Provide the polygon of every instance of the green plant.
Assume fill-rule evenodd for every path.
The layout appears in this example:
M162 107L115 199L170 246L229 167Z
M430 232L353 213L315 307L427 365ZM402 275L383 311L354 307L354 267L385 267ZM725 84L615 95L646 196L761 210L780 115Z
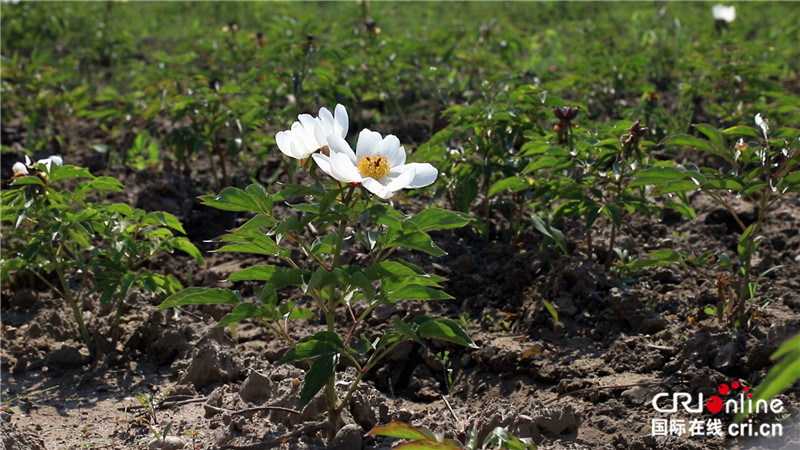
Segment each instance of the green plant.
M30 398L50 391L59 388L59 384L48 388L37 390L27 393L18 395L11 398L5 398L2 403L2 407L0 409L7 412L10 412L11 405L16 402Z
M755 118L756 129L745 126L735 126L721 131L707 124L698 124L694 126L704 137L685 135L672 136L662 141L661 145L688 147L709 153L719 158L724 163L720 169L701 168L691 165L668 167L655 167L638 172L633 185L653 185L651 195L666 194L686 195L687 191L698 190L708 196L727 211L737 224L741 232L737 247L738 262L734 263L730 258L720 258L720 265L735 274L738 282L724 309L724 314L730 325L742 325L748 314L748 302L756 296L759 282L763 277L780 267L771 267L756 275L753 258L763 238L760 234L769 218L768 214L774 205L788 193L800 191L800 129L782 128L772 133L766 120L758 113ZM751 223L746 223L741 211L736 211L730 200L737 197L745 199L754 206L755 216ZM732 139L739 138L733 145L726 143L726 138Z
M81 306L89 294L98 293L100 306L115 305L116 311L111 327L112 341L116 343L119 323L127 294L132 286L140 286L153 293L170 294L182 289L181 282L174 277L142 269L147 262L164 252L182 250L202 262L200 251L185 237L174 236L173 232L185 232L177 218L165 212L146 212L122 203L109 204L100 200L106 192L123 192L123 185L112 177L95 177L86 169L68 165L62 166L57 156L35 163L15 165L16 174L10 188L2 191L0 213L5 236L2 251L2 280L5 284L30 273L68 302L83 339L92 355L95 351L90 331L83 319Z
M770 357L771 360L781 359L767 374L767 376L755 390L755 394L749 401L751 405L757 404L761 400L768 400L778 394L792 384L800 381L800 333L790 338L779 347ZM738 423L747 416L752 410L745 412L741 412L734 418Z
M512 90L508 89L496 94L485 92L484 98L467 105L453 107L444 112L450 117L450 126L435 135L419 152L424 158L434 161L441 167L445 186L434 195L444 194L458 211L468 212L476 199L481 195L480 214L483 218L483 224L477 222L478 230L486 231L493 199L501 193L515 194L515 201L509 204L515 211L510 221L512 225L519 223L523 191L530 191L531 185L527 178L519 176L531 160L521 147L524 138L543 134L539 124L544 119L543 107L554 104L558 99L533 86L521 86Z
M452 367L452 361L450 358L450 352L447 350L435 354L442 364L443 370L443 375L445 383L445 389L448 394L451 394L455 385L459 378L458 376L454 374L454 370Z
M232 274L228 281L254 281L262 284L254 290L254 299L248 301L241 292L227 289L190 288L169 297L161 304L162 308L195 304L225 304L234 307L217 325L222 326L250 318L256 318L290 346L279 363L310 364L299 399L299 408L304 408L318 392L324 389L333 433L341 427L340 415L362 378L401 342L412 340L423 345L426 338L438 338L464 345L475 346L454 320L419 316L407 322L397 319L381 327L380 332L361 333L364 322L379 305L404 300L443 300L453 298L440 290L441 277L428 274L402 256L409 250L421 251L433 257L445 254L431 239L429 232L465 226L469 220L466 215L435 208L425 209L414 215L406 215L375 198L389 199L400 188L427 186L436 179L436 170L429 164L405 163L405 151L394 136L383 137L367 129L360 133L355 153L343 138L340 125L308 116L314 126L291 131L297 139L315 139L321 150L305 160L304 167L311 169L311 160L333 179L319 179L311 185L288 185L275 194L269 194L264 187L254 184L244 189L226 188L217 195L201 196L203 203L214 208L245 213L251 218L244 224L219 238L221 252L244 252L275 258L281 264L266 264L249 267ZM336 391L333 377L341 360L356 369L356 376L340 399ZM325 322L325 330L313 333L291 328L292 321L315 317ZM274 215L275 202L286 203L294 212L281 216ZM337 327L336 312L343 312L351 324L344 328ZM313 304L287 300L284 293L298 293Z
M415 427L403 422L395 421L385 425L377 425L366 434L411 440L394 448L429 450L456 449L470 450L487 449L534 450L537 448L529 438L517 438L502 427L497 427L479 443L478 429L474 426L465 437L465 442L446 438L442 435L437 435L427 429Z

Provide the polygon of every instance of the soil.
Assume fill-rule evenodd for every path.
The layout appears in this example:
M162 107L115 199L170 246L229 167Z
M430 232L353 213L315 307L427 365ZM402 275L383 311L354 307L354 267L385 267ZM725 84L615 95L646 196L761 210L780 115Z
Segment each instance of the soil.
M780 435L762 437L662 435L653 432L654 420L701 421L729 426L733 413L689 412L657 412L652 402L657 394L671 396L656 403L666 409L673 393L691 393L692 407L715 394L726 400L757 386L774 363L768 357L800 327L800 197L790 195L773 210L756 261L759 271L782 264L763 280L748 324L732 329L702 311L716 300L714 288L691 270L674 266L655 267L628 278L603 267L604 253L588 255L577 224L561 224L575 247L568 257L554 249L539 249L539 235L533 230L511 239L506 218L496 209L488 239L467 228L435 233L434 239L449 254L433 259L412 253L408 255L430 272L446 277L445 288L456 300L435 303L401 302L376 311L366 325L376 329L393 317L409 317L422 313L443 315L463 322L479 348L469 349L441 342L402 345L363 382L345 413L347 425L330 445L335 449L390 448L399 441L365 435L372 427L398 419L460 440L474 426L483 437L499 426L546 449L800 449L800 396L796 385L778 396L784 410L755 415L750 423L782 426ZM114 347L106 338L111 315L89 300L82 307L95 336L108 349L90 360L66 304L39 285L20 282L2 290L2 441L5 449L147 449L151 448L240 449L313 449L326 447L326 408L320 395L301 412L295 411L304 371L292 365L276 365L288 347L256 322L240 323L235 338L229 329L213 326L225 311L216 305L165 311L155 308L163 299L135 291L128 297L119 340ZM258 258L208 252L213 247L203 242L236 225L238 216L205 208L195 198L211 178L201 160L189 175L177 170L135 172L122 166L107 166L93 154L75 151L64 156L67 163L89 167L95 174L106 170L128 186L127 201L140 208L172 212L182 220L191 239L207 252L204 266L183 255L165 255L150 268L172 272L187 285L219 287L230 273L258 262ZM738 233L725 211L698 194L692 200L699 216L693 221L669 214L662 220L640 218L626 225L618 237L619 246L638 258L659 247L735 252ZM355 374L344 365L337 373L337 386L344 386ZM439 354L447 353L455 382L448 384ZM557 327L541 300L547 299L559 310ZM599 227L592 240L600 250L608 235ZM153 398L157 408L148 412L136 396ZM303 324L296 336L322 327L316 321ZM409 212L425 206L423 198L404 203ZM94 139L79 135L70 139L78 148ZM14 160L3 158L3 179ZM171 436L162 444L156 440L153 431ZM718 391L722 383L732 387L728 396Z

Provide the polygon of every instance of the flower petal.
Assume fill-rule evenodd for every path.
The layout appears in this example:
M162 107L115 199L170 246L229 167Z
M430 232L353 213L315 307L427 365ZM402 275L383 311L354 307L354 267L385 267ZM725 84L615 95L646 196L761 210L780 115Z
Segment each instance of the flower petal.
M338 132L344 138L347 134L349 130L349 119L348 114L344 106L340 104L336 104L335 111L334 110L335 116L334 132Z
M374 153L382 139L380 133L364 128L359 134L355 155L357 160L365 156L374 154Z
M327 108L323 107L319 110L318 119L321 123L326 134L326 136L334 131L334 117Z
M18 174L19 173L27 175L29 173L27 168L25 164L21 162L17 162L13 165L12 170L14 174Z
M315 150L321 148L327 141L327 136L321 122L308 114L302 114L297 117L304 129L303 136L313 136L314 144L310 145L309 149L313 148Z
M374 194L383 199L387 199L393 197L393 192L385 185L374 179L370 177L362 179L361 183L365 188Z
M418 188L428 186L435 182L438 176L438 171L435 167L428 163L409 163L403 167L411 167L414 172L414 177L408 184L408 188Z
M362 178L355 165L345 153L332 152L330 153L331 171L331 176L340 181L345 182L361 182Z
M415 171L413 167L409 169L398 173L394 175L390 174L387 178L388 179L387 188L392 192L409 187L409 183L414 179L415 175Z
M298 158L296 155L293 147L292 138L290 131L281 131L276 134L275 139L280 151L289 157Z
M332 176L332 168L330 158L326 155L319 153L315 153L311 155L311 156L319 168L324 172L330 176Z
M345 141L343 137L335 134L328 135L328 142L331 154L336 153L346 155L353 165L357 164L357 160L356 155L353 151L349 144Z

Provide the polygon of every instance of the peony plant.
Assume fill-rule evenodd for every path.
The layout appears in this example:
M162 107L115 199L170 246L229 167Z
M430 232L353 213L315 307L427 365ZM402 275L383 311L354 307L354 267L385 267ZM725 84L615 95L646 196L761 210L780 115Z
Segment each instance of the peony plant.
M176 217L166 212L146 212L122 203L109 204L95 199L105 193L123 191L122 183L111 177L95 177L87 169L64 164L60 156L54 155L33 163L29 157L13 166L14 173L9 188L2 190L0 212L4 240L1 253L0 278L5 283L20 283L31 276L50 288L58 297L63 298L71 309L82 338L91 355L114 348L118 337L118 328L128 291L137 286L154 293L168 295L184 288L176 277L141 269L144 265L164 252L184 251L202 262L200 251L184 236L175 236L173 232L184 233L183 227ZM109 327L111 342L96 342L105 334L97 332L84 319L81 307L87 299L97 299L101 306L111 306L116 310Z
M232 273L227 281L259 283L251 297L238 290L211 288L189 288L164 300L162 308L196 304L226 304L233 308L217 325L228 325L246 319L257 319L290 346L279 362L308 366L299 398L299 408L303 408L324 389L332 437L343 424L342 413L362 379L401 343L410 340L425 346L425 339L436 338L468 346L475 345L457 322L446 318L419 316L408 320L396 318L378 327L368 327L365 322L379 306L403 300L422 301L452 299L440 287L443 278L425 272L406 257L411 249L434 257L446 254L433 241L428 232L465 226L470 220L468 215L430 207L412 215L402 213L385 201L401 190L432 185L439 171L428 163L406 163L407 156L397 137L366 130L360 132L355 152L345 139L348 129L346 109L338 104L333 116L324 107L317 118L302 114L290 130L277 133L276 143L283 154L302 161L315 181L305 184L289 184L271 195L265 187L255 183L244 189L226 188L218 194L200 197L207 206L249 214L249 221L219 238L220 252L237 252L263 255L265 262ZM352 366L357 374L340 393L334 384L337 367ZM299 327L292 324L297 320L315 318L326 324L322 330L311 332L306 321ZM293 212L276 216L275 202L286 204ZM324 174L321 178L310 161Z

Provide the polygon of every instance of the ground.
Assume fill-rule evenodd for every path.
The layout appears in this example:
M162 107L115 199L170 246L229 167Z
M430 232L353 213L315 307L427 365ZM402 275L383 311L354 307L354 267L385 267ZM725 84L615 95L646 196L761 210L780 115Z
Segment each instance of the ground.
M400 420L457 438L476 426L482 437L499 425L519 437L529 437L544 449L645 449L800 448L800 400L796 386L777 396L784 409L755 415L749 424L774 426L775 435L755 437L688 435L690 422L731 424L733 412L659 412L652 399L663 392L658 409L667 410L675 393L691 393L692 407L716 394L726 401L756 387L774 363L768 358L800 325L800 198L793 196L783 199L771 214L756 261L760 269L783 265L761 282L749 323L733 329L702 311L716 300L714 288L689 268L662 265L634 275L603 269L604 255L587 255L578 224L562 224L574 247L569 257L552 248L539 249L539 236L529 225L520 237L511 236L501 210L495 211L489 238L467 228L435 233L433 238L449 254L433 259L408 253L427 270L449 279L443 286L456 300L434 303L403 302L375 311L364 328L378 328L394 317L410 317L419 313L439 314L461 321L479 348L470 349L438 342L402 345L361 385L344 417L349 424L333 443L334 448L389 448L397 441L363 435L375 425ZM56 298L40 284L22 281L2 291L2 440L6 449L146 449L157 433L167 433L198 449L325 448L325 404L320 396L300 413L294 412L304 372L300 367L275 364L288 348L258 323L240 323L235 338L228 329L213 326L225 311L216 306L163 310L155 308L163 299L136 292L128 297L119 341L112 345L106 336L111 315L89 300L82 306L96 338L107 343L107 350L90 360L64 300ZM126 199L139 208L171 211L183 221L191 239L207 251L204 241L235 225L238 216L205 208L196 200L198 180L210 179L200 164L193 173L148 171L136 173L119 165L108 168L129 187ZM656 248L714 249L734 254L738 233L724 211L698 193L691 200L699 215L693 222L669 213L663 219L641 218L624 225L618 245L639 258ZM208 253L202 267L184 255L165 255L150 267L175 273L184 283L207 287L228 286L226 275L259 261L255 257ZM75 152L68 162L98 170L105 167L94 155ZM654 425L685 422L684 435L660 436ZM399 207L412 211L426 206L423 200L400 200ZM560 312L557 327L541 301L549 299ZM136 396L149 396L158 407L148 412ZM454 381L449 383L440 356L446 352ZM340 382L354 376L344 364L338 372ZM594 238L596 249L607 237L601 228ZM303 324L303 333L322 327L316 322ZM735 206L744 212L751 206L738 201ZM725 383L732 390L726 395L718 388Z

